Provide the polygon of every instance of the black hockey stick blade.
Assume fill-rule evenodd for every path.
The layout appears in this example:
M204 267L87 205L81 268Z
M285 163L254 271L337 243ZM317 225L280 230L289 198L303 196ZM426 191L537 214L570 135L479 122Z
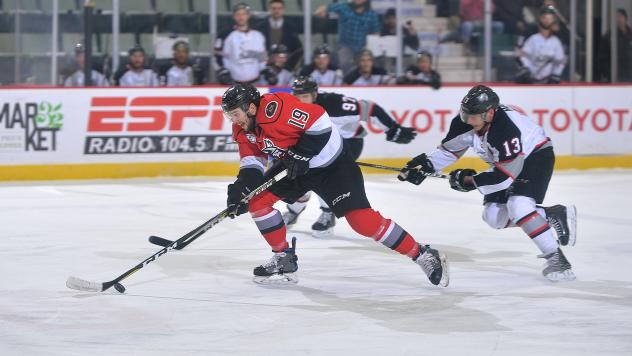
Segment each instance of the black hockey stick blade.
M149 237L149 242L155 245L161 246L164 247L171 245L174 241L170 240L157 236L153 235ZM183 246L179 246L175 248L175 249L179 250L183 248Z

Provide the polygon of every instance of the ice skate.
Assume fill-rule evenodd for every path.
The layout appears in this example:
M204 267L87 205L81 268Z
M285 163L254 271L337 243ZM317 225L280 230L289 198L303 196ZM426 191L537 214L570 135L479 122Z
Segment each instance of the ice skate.
M260 284L275 284L279 285L288 284L296 284L298 281L298 276L294 273L298 270L297 257L295 252L296 238L292 238L291 246L282 252L275 253L269 261L262 265L255 268L254 271L254 282Z
M427 276L433 285L439 285L446 288L449 284L449 265L446 256L439 253L436 249L432 249L429 245L420 245L420 254L414 262L418 264Z
M336 223L336 219L333 212L328 208L321 208L322 212L318 219L312 226L312 235L315 237L324 237L329 236L333 233L333 229Z
M305 206L297 212L292 209L290 204L287 205L287 210L282 216L284 222L287 228L289 228L296 223L299 216L305 209L306 208Z
M543 207L547 216L547 221L557 234L560 245L565 246L567 245L574 246L576 241L576 233L577 213L574 205L565 206L561 205L555 205L550 207Z
M556 251L546 254L542 254L537 257L546 259L545 267L542 272L543 276L552 281L560 281L565 280L570 281L575 280L576 277L571 269L572 267L568 260L566 258L561 249L558 248Z

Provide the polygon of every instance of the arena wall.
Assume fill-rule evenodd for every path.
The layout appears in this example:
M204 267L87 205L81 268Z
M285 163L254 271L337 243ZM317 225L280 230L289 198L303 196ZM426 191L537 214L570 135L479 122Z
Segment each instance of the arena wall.
M232 176L238 172L237 146L232 142L229 122L222 116L220 104L224 87L165 88L28 88L0 88L0 181L25 180L80 179L174 176ZM544 127L554 144L557 156L556 169L632 168L632 85L528 86L494 85L501 98L501 102L519 107ZM450 85L437 91L424 87L351 87L321 88L378 103L386 109L404 126L414 126L418 132L417 139L407 146L390 143L376 126L369 123L362 161L401 167L412 156L432 150L443 138L469 85ZM487 168L481 160L469 154L454 167L470 167L480 170ZM271 91L262 87L262 93Z

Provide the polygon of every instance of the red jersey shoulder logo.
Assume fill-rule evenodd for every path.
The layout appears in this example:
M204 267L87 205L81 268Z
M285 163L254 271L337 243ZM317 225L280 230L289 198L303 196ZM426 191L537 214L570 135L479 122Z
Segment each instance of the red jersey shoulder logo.
M275 101L271 101L266 105L265 109L265 113L266 117L270 119L274 117L277 111L278 107L278 103Z

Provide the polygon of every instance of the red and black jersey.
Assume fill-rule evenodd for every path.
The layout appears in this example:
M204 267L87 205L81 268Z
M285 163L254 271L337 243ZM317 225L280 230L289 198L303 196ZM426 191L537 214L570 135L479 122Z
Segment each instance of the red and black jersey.
M233 137L238 144L241 161L240 169L249 168L256 168L263 172L269 156L278 159L282 159L290 146L305 155L311 156L310 168L325 167L335 160L342 150L342 140L337 129L332 123L326 111L319 105L301 103L298 99L287 93L274 93L262 95L255 121L255 127L253 132L245 131L237 125L233 125Z

